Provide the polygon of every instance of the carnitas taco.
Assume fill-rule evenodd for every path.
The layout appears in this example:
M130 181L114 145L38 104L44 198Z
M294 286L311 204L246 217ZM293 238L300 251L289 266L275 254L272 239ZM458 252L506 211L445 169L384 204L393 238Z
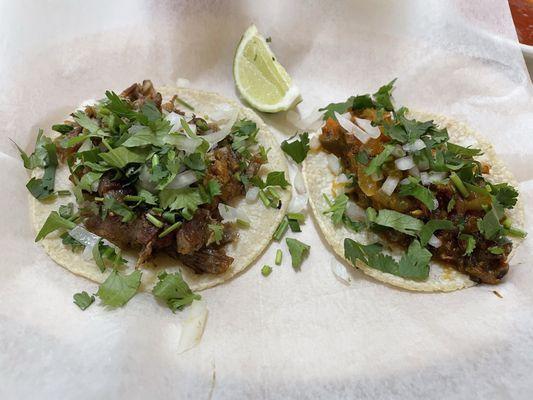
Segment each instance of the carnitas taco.
M142 272L141 288L150 288L169 274L178 272L194 291L224 282L245 269L268 245L275 229L284 216L290 197L286 162L274 138L262 121L254 112L216 94L191 89L172 87L155 88L147 79L142 84L134 83L119 95L108 90L103 99L79 108L65 121L52 127L52 132L39 133L34 153L29 156L22 152L25 166L34 172L27 186L32 195L30 202L31 212L38 235L36 239L56 262L76 274L97 282L105 281L110 273L123 275L135 271L138 281Z
M392 100L393 81L375 93L350 97L346 102L330 104L323 109L325 123L311 140L311 149L304 163L303 171L313 211L324 236L336 253L367 274L381 281L406 289L422 291L449 291L469 287L477 283L498 284L508 272L511 257L525 234L523 230L523 213L513 177L498 159L491 145L467 127L449 118L395 107Z

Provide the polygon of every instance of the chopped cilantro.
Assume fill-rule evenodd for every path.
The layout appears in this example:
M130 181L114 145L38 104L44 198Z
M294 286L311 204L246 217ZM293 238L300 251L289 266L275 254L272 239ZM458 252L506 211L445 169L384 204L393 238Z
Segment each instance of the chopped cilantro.
M424 248L435 231L440 230L454 230L455 226L452 221L446 220L432 219L427 222L421 230L419 234L420 242Z
M84 310L88 308L95 300L95 299L94 295L90 295L85 291L80 292L82 293L77 293L73 295L73 302L82 310Z
M115 307L120 307L126 304L137 292L140 285L142 273L137 270L128 275L122 274L115 269L113 270L104 282L100 285L97 293L96 294L101 300L104 305Z
M501 183L499 184L491 184L490 186L491 190L491 194L495 197L499 204L501 204L505 208L511 209L515 206L517 201L518 193L515 188L506 183Z
M468 256L471 255L476 246L476 242L475 238L471 235L467 234L461 234L460 236L459 234L459 239L464 241L466 242L466 246L464 255Z
M412 217L408 215L404 214L391 210L385 209L381 209L375 219L374 223L381 226L388 227L411 236L415 236L423 227L424 223L420 220Z
M391 95L396 78L387 84L379 88L377 92L373 94L373 97L377 108L383 108L388 111L394 110L394 107L392 103Z
M382 253L382 246L378 243L367 245L363 245L353 240L346 238L344 242L344 249L345 257L349 260L356 266L356 261L359 260L370 267L384 272L414 280L425 280L429 275L429 262L431 258L431 253L422 247L418 241L414 240L409 247L407 251L397 263L391 256Z
M292 262L292 267L297 270L299 270L304 258L309 252L310 246L296 239L291 238L287 238L286 243L288 247Z
M56 211L52 211L49 215L42 227L35 238L35 243L41 240L51 233L59 229L73 229L76 225L75 223L66 219L61 217Z
M435 210L437 207L436 199L434 195L431 190L420 184L417 178L410 177L407 179L410 181L406 184L401 184L399 187L399 192L398 192L400 196L411 196L417 199L421 202L431 211Z
M504 253L504 249L502 247L498 246L491 246L493 247L489 247L488 250L489 252L496 255L500 255Z
M302 162L306 157L309 150L309 136L307 132L305 132L298 136L300 140L296 139L291 141L286 140L281 143L281 149L294 160L298 164Z
M152 294L158 299L165 302L172 311L180 310L189 305L195 300L200 300L201 296L192 292L192 291L182 277L180 272L169 274L164 272L158 275L159 280L152 290Z
M389 158L394 150L394 146L390 145L385 145L384 150L370 161L370 164L366 167L364 171L366 175L370 175L378 173L381 171L381 167Z
M271 274L272 270L272 268L268 265L264 265L261 270L261 274L265 277L269 276Z

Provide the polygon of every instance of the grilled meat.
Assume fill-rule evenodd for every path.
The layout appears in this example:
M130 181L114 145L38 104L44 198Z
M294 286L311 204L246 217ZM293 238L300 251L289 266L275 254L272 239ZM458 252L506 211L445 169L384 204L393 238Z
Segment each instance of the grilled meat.
M226 255L222 248L208 247L192 253L184 255L179 255L179 260L192 269L198 274L204 273L219 274L227 271L234 259L231 257Z

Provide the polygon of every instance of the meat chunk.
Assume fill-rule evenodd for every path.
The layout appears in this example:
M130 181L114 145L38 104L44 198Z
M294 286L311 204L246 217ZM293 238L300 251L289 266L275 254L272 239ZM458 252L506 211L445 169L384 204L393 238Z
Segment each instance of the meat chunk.
M144 80L142 84L136 83L125 89L121 94L121 96L129 100L133 103L134 108L140 109L146 100L150 100L154 102L157 108L161 111L162 95L156 91L151 81L149 80Z
M244 186L235 176L238 171L239 173L239 160L237 156L233 151L230 146L224 146L213 151L213 156L206 175L206 181L213 180L218 181L221 187L221 192L220 199L225 202L227 202L236 197L244 194Z
M180 254L191 254L197 251L206 245L210 235L210 231L208 225L213 222L207 209L199 209L191 220L184 223L176 236L177 252Z
M112 180L112 173L106 173L101 177L97 190L100 197L109 196L113 197L118 200L121 201L124 196L129 195L134 195L136 192L134 187L130 186L125 186L124 183L117 180Z
M210 247L208 247L190 254L179 256L179 260L192 269L198 274L204 273L219 274L227 271L234 259L231 257L226 255L223 249Z

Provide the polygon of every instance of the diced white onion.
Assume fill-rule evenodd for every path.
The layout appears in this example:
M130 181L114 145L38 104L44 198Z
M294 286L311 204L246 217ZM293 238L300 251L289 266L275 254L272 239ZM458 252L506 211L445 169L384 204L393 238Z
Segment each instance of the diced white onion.
M94 147L90 138L85 139L82 144L78 150L78 152L82 152L90 150Z
M418 177L420 176L420 172L417 166L412 167L414 168L409 169L408 173L412 176Z
M288 212L293 213L299 213L303 211L307 208L308 198L308 194L306 193L302 194L294 193L293 194L288 207Z
M340 125L350 134L355 135L357 139L361 141L364 145L371 137L364 131L356 125L349 119L340 115L338 112L334 112L335 115Z
M176 86L184 88L189 87L190 83L191 82L187 79L183 78L178 78L176 81Z
M351 277L346 268L345 265L339 262L334 258L332 258L330 262L330 264L331 270L335 277L342 283L348 285L350 285L351 281Z
M320 128L323 124L323 113L316 110L313 111L305 117L301 117L297 112L293 110L289 110L286 115L286 119L294 126L301 130L307 130L314 131Z
M425 143L420 139L418 139L414 141L416 142L404 144L402 147L407 152L414 152L422 149L426 147Z
M336 183L339 184L345 184L351 182L351 180L346 174L342 173L336 178Z
M401 180L400 183L402 185L406 185L410 183L410 180L407 178L405 178Z
M426 172L421 172L420 174L420 178L422 185L428 185L432 182L429 179L429 174Z
M258 198L259 188L254 186L251 186L246 193L246 201L249 203L254 203L256 202Z
M139 175L139 185L141 188L146 190L150 192L154 192L156 189L156 184L151 181L150 178L151 176L149 172L148 173L148 168L144 165L141 169L141 171Z
M209 143L211 148L215 146L218 142L222 141L224 138L228 136L231 130L231 127L226 127L223 129L219 129L221 130L208 134L202 135L201 138L205 140Z
M175 132L179 131L182 127L181 124L181 120L183 116L174 112L171 112L164 118L169 121L171 125L171 132Z
M195 152L198 147L202 144L203 140L201 137L190 137L184 134L172 134L174 135L169 135L165 137L165 142L169 144L174 145L177 149L182 150L187 154L191 154Z
M387 195L389 196L393 193L397 186L399 182L399 178L395 177L389 175L386 179L381 187L381 191Z
M355 119L357 124L372 138L376 139L377 138L381 135L381 132L379 128L380 127L374 126L373 127L370 120L358 118L356 117Z
M441 240L434 235L432 235L428 241L428 245L429 244L435 248L439 248L442 244Z
M187 317L183 322L181 326L182 327L178 347L178 353L182 353L196 346L201 340L204 330L208 313L204 301L194 301L189 308Z
M437 199L435 199L433 200L434 204L434 208L437 209L439 205L439 203Z
M335 175L339 175L341 171L341 165L339 160L338 157L332 154L328 154L327 157L328 167L333 174Z
M198 179L194 171L188 170L181 173L177 174L175 178L164 188L169 189L179 189L187 187L196 182Z
M429 178L430 182L434 183L442 181L447 178L448 174L445 172L430 172L429 174Z
M222 218L222 223L234 223L238 221L236 220L241 220L247 223L250 223L248 216L244 214L241 210L219 202L218 209L220 214Z
M415 164L411 156L407 156L395 160L395 162L396 168L402 171L412 169L415 165Z
M310 141L309 143L310 149L315 151L319 149L321 145L319 139L319 135L317 134L315 134L310 137Z
M353 202L352 201L348 201L346 206L345 215L349 217L351 219L355 221L361 221L365 220L366 216L365 211L360 207Z
M298 169L294 177L293 184L294 189L300 194L306 193L306 189L304 179L302 174L300 170Z
M398 143L394 148L392 152L392 155L397 158L403 157L406 154L402 147Z
M80 225L78 225L68 232L70 236L85 246L85 248L82 255L83 259L87 260L91 260L93 258L92 253L93 248L101 237L90 232Z

